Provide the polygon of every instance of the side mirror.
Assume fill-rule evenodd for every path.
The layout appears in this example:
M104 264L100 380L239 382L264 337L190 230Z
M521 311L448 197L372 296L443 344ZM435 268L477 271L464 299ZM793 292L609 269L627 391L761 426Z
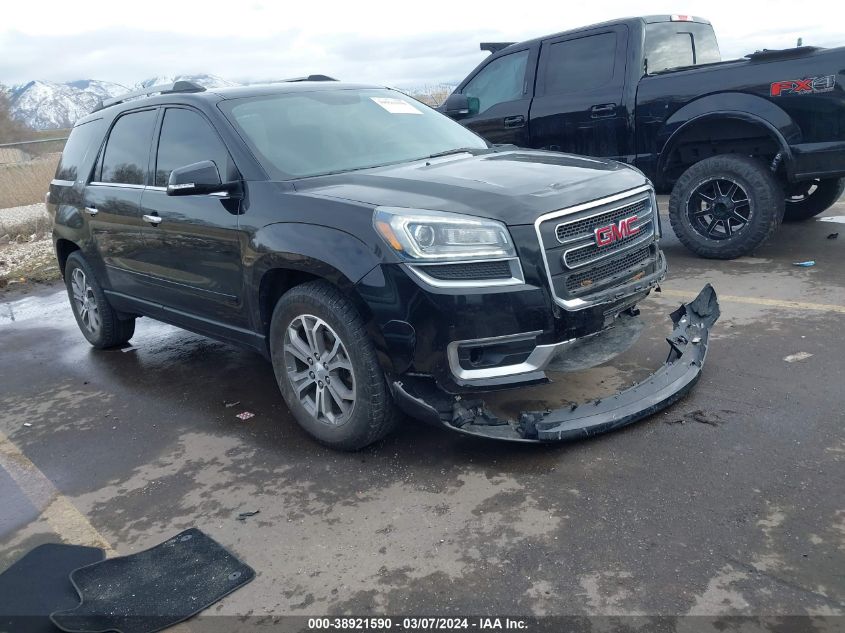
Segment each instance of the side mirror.
M459 119L467 116L471 116L478 113L480 103L478 97L469 97L463 94L457 93L453 93L445 100L443 111L446 115L454 119Z
M216 165L213 161L207 160L174 169L170 174L167 189L167 196L178 196L208 194L224 192L228 192L231 183L223 183Z

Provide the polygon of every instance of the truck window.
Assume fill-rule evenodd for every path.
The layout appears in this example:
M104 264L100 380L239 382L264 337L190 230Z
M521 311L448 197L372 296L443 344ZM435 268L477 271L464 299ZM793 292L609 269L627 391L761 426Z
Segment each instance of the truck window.
M558 42L544 47L545 62L544 67L544 94L555 94L595 89L609 82L613 77L616 52L616 33L604 33L585 37Z
M661 22L646 24L644 71L650 74L674 68L712 63L722 61L714 31L711 25L691 22Z
M103 124L103 119L97 119L74 127L63 150L61 158L54 179L68 181L76 181L79 171L93 144L102 138L100 134Z
M469 97L475 97L479 99L479 114L497 104L520 99L524 91L524 84L529 51L525 50L506 55L490 62L476 75L467 83L462 92Z
M156 110L146 110L121 116L111 130L103 155L99 181L105 183L145 185L151 140L156 116Z
M177 168L202 161L211 160L215 163L223 180L231 180L230 159L227 151L217 134L200 114L186 109L178 108L168 108L163 120L158 148L155 176L155 185L162 187L167 186L171 172Z

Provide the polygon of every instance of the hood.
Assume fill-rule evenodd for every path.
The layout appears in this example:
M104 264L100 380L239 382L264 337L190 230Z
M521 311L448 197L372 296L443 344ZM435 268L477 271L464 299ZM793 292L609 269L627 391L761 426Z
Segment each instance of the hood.
M592 201L646 184L647 180L638 170L614 161L542 151L516 150L474 156L461 154L402 164L297 180L294 185L299 195L339 198L373 205L448 211L495 219L510 225L531 224L541 214Z

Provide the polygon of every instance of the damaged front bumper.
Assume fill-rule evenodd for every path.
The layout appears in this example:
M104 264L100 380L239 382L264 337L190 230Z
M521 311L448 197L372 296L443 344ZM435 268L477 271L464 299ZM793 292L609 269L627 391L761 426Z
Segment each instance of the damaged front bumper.
M582 404L551 410L522 412L517 420L499 418L490 412L480 400L463 400L447 395L435 387L424 383L409 385L397 381L393 383L393 392L398 404L410 415L467 435L521 442L548 442L582 438L606 432L643 419L671 405L688 392L699 379L707 351L709 331L720 315L716 293L708 283L695 299L672 312L673 331L667 341L671 349L664 365L643 381L612 396Z

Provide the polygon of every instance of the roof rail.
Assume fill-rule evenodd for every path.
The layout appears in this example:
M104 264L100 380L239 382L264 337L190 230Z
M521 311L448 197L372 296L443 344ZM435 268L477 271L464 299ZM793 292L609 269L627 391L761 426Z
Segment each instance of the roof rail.
M281 82L293 82L316 81L338 81L338 80L329 76L321 74L312 74L307 76L303 77L292 78L281 80Z
M113 98L103 100L92 110L95 112L104 108L119 104L136 97L147 96L153 94L186 93L199 92L205 91L206 88L196 83L189 81L181 80L170 84L163 84L142 89L123 94Z
M481 42L480 45L480 50L484 51L488 51L493 54L515 43L513 42Z

